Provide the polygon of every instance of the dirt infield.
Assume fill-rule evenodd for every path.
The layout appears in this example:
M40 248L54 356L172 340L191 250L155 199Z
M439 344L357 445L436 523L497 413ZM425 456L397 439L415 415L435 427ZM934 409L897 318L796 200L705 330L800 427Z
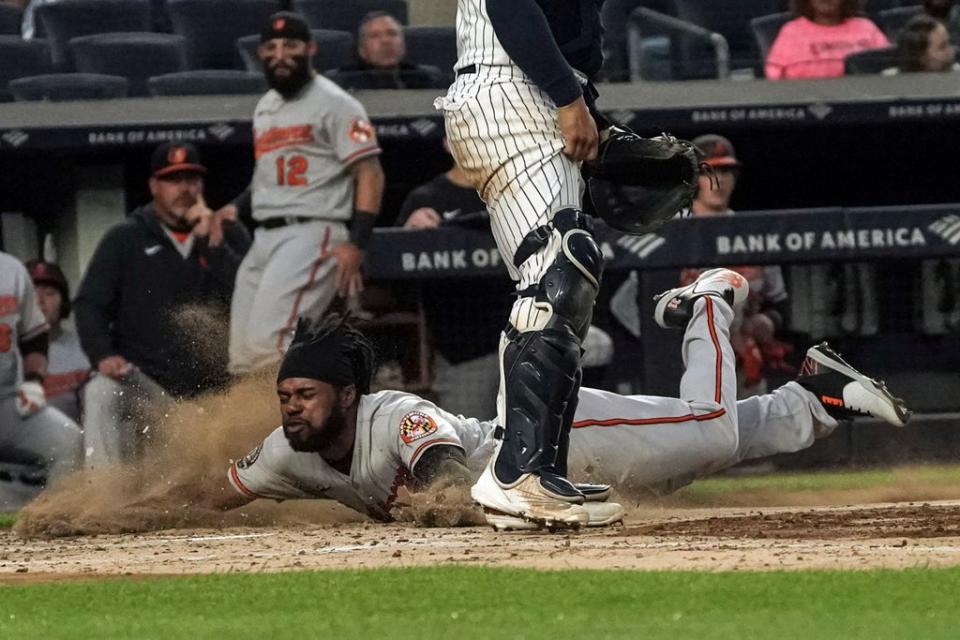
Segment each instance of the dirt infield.
M212 530L182 530L130 535L105 535L47 540L26 540L9 531L0 533L0 583L19 583L106 576L278 571L282 570L427 565L458 563L544 568L735 570L895 568L960 565L960 500L813 508L709 509L647 508L632 512L623 527L569 534L525 533L497 533L482 527L426 529L407 524L382 525L362 523Z

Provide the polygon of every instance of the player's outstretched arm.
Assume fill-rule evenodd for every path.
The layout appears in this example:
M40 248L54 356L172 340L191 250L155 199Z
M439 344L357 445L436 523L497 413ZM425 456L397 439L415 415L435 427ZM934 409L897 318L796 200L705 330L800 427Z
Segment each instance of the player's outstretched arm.
M461 485L469 485L473 483L474 478L467 465L464 451L459 447L447 445L433 445L420 458L412 471L415 478L425 486L441 480L450 484Z

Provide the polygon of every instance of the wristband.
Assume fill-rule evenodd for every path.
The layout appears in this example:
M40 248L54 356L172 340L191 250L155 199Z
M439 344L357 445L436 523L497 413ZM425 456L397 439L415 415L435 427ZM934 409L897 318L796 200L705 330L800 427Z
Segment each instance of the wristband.
M355 210L350 224L349 233L350 241L361 249L365 249L372 235L378 214L373 212L359 210Z

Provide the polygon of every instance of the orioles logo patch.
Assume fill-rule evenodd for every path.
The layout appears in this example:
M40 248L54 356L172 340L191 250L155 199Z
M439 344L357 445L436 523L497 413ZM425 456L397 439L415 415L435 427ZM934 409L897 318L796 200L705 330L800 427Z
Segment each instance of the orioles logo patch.
M261 453L263 444L261 443L244 457L236 463L237 468L242 469L246 469L252 466L258 459Z
M351 125L349 133L350 138L355 142L360 144L372 141L375 137L375 132L373 127L369 122L359 119L355 119Z
M400 426L400 434L401 438L406 444L410 444L415 441L424 438L437 431L437 425L433 418L426 414L418 411L414 411L407 414L402 418Z
M174 147L169 150L168 155L168 162L171 164L181 164L186 160L187 152L186 148L182 147Z

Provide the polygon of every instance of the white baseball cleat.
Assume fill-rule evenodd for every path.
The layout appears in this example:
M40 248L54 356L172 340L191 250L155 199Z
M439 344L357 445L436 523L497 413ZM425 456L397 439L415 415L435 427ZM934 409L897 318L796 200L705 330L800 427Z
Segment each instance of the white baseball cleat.
M563 497L548 490L541 483L538 476L528 473L523 475L516 481L506 486L501 484L496 478L493 471L494 455L471 490L471 497L483 508L488 523L496 529L513 529L509 525L518 519L534 524L536 528L544 527L551 529L576 529L589 523L589 515L584 506L567 501Z
M600 527L609 526L622 521L626 511L620 504L612 502L587 501L582 505L588 515L589 519L585 526L590 527ZM542 529L544 526L521 517L487 513L487 522L498 531L525 531Z
M731 307L736 307L745 301L749 292L749 284L743 276L731 270L723 268L716 268L704 272L693 282L689 285L668 290L655 297L656 303L654 318L658 325L664 328L686 328L692 315L694 300L707 295L723 298Z
M861 416L871 416L885 421L894 426L901 427L905 426L912 414L903 400L895 397L890 393L883 381L871 378L861 373L844 360L824 342L809 348L796 381L816 396L830 415L839 419Z

